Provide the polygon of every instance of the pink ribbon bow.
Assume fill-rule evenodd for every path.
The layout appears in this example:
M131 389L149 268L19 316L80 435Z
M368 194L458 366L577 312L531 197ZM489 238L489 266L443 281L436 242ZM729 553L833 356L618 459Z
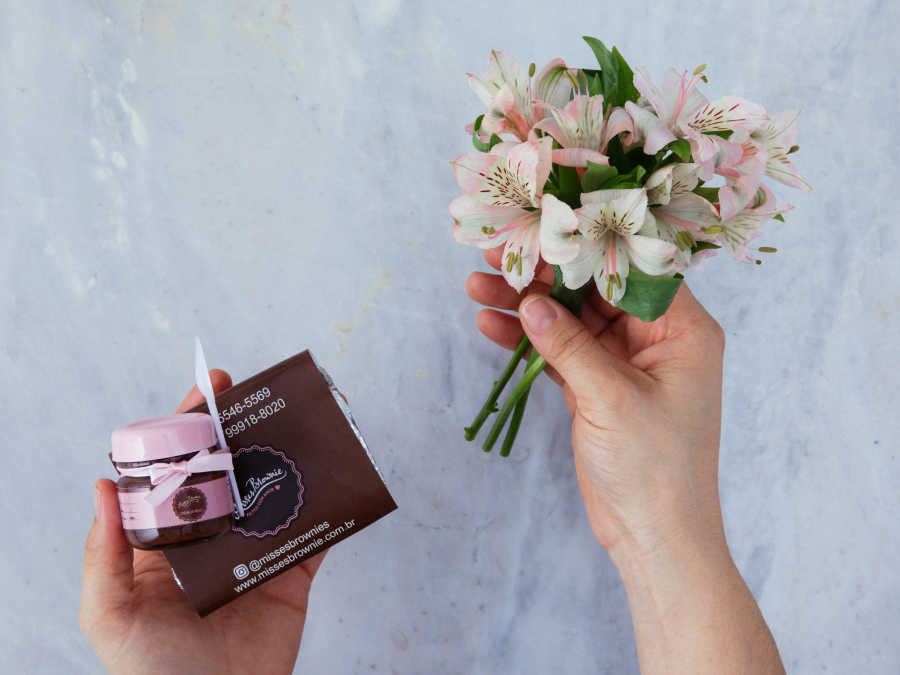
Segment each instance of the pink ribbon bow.
M148 476L153 487L144 499L155 508L161 504L177 490L190 475L199 473L234 470L231 452L227 449L211 453L207 449L203 449L187 461L164 463L156 463L149 466L132 469L122 469L121 474L131 476Z

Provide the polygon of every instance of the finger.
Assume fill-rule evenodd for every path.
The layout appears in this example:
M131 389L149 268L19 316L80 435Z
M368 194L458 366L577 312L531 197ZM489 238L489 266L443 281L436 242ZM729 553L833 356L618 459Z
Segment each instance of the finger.
M194 385L176 410L176 414L182 413L204 403L205 399L196 385ZM229 374L224 370L214 369L209 371L214 393L219 393L232 386L232 380Z
M520 342L524 332L520 321L516 316L491 309L482 309L476 317L476 325L482 334L505 349L514 350Z
M311 580L313 578L324 560L327 551L323 551L322 553L317 554L301 564L306 570Z
M499 276L475 272L468 278L467 289L471 297L482 304L505 309L517 309L521 297ZM506 349L515 349L519 342L523 333L519 320L512 315L497 311L483 310L477 315L476 324L484 335ZM581 319L592 335L598 335L609 326L611 322L586 303L582 308ZM541 294L547 286L539 285L535 292ZM511 307L507 306L512 298L517 303Z
M605 317L588 303L584 303L581 309L581 314L580 318L592 336L597 336L607 329L612 322Z
M495 269L500 270L504 246L503 245L490 249L485 249L483 252L486 263Z
M94 493L96 515L87 537L84 555L80 620L83 630L90 632L100 619L119 618L128 610L133 582L133 552L123 531L115 484L107 479L101 479L95 484Z
M571 388L565 383L562 388L563 392L564 400L566 404L570 416L574 416L575 412L577 408L577 404L574 393L573 393Z
M599 343L583 323L555 300L537 295L527 296L520 307L523 325L530 340L549 364L557 370L571 388L580 405L583 401L602 408L620 408L619 397L633 388L632 376L635 369L611 354Z
M504 348L512 351L517 347L524 333L519 317L490 309L486 309L481 311L477 317L476 322L479 329L485 336ZM553 368L548 366L545 370L546 374L561 387L564 381ZM527 358L527 353L522 358Z
M678 328L709 331L718 326L715 320L693 294L686 283L682 283L665 315L668 321Z
M590 289L586 297L585 305L590 306L602 316L610 320L614 320L623 314L623 310L610 304L600 293L594 284Z
M666 376L675 376L676 382L681 374L689 374L699 370L715 377L716 370L710 367L716 360L720 365L726 338L721 327L692 294L686 284L682 284L666 314L648 326L658 325L655 339L650 340L637 351L631 360L634 365L660 379Z
M466 281L466 288L467 294L478 303L488 306L508 310L516 310L523 296L511 287L502 276L481 272L473 272ZM534 282L525 289L525 294L536 293L548 294L550 290L549 286L541 282Z

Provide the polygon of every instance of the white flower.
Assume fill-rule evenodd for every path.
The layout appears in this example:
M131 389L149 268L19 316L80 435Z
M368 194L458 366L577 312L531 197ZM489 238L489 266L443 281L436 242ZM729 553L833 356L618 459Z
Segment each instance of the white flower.
M669 165L656 171L648 177L645 186L647 192L652 220L648 220L641 232L676 245L675 262L677 270L682 271L690 265L692 260L692 248L697 241L715 242L715 234L705 233L705 229L719 224L719 218L713 206L704 198L692 192L698 182L698 165L682 163Z
M583 286L592 276L600 293L612 304L617 304L625 294L628 274L632 264L643 272L653 275L667 274L672 271L676 247L671 243L637 233L649 218L647 193L643 188L601 190L581 194L582 207L575 211L579 233L571 241L579 246L578 254L572 261L561 265L565 286L575 289Z
M543 195L543 188L551 169L551 138L544 138L519 144L502 143L495 146L490 153L469 152L453 162L458 183L465 193L450 202L450 212L454 220L454 236L458 242L487 249L506 243L502 260L502 272L508 283L520 292L533 280L535 268L541 256L552 264L567 262L577 253L577 247L571 241L571 234L577 227L576 219L570 208L551 195Z

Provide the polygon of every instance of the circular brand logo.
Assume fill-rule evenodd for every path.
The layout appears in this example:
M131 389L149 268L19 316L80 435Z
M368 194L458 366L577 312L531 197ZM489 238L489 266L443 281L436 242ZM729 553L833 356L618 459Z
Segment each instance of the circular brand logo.
M245 578L249 575L248 567L244 564L239 564L233 568L233 573L236 579L241 580Z
M207 500L206 496L199 488L193 487L185 487L178 490L173 497L172 502L172 508L175 515L180 519L189 522L193 522L198 520L205 514L207 507Z
M292 459L283 452L268 446L253 445L238 450L233 454L234 468L245 516L235 523L232 530L247 537L261 538L274 535L285 528L297 518L303 502L304 487L301 474Z

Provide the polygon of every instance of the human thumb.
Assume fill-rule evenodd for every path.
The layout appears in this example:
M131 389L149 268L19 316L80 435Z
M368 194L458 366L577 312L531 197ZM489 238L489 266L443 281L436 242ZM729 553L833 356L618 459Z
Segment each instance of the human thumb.
M610 393L620 391L625 383L627 365L604 348L580 320L559 303L546 296L532 295L525 298L519 306L523 327L532 344L548 363L555 369L571 388L579 403L589 403L593 406L608 407Z
M133 580L133 552L123 532L115 486L111 481L104 479L97 482L94 492L96 516L87 538L84 555L81 605L79 618L83 630L88 633L102 620L108 620L128 606Z

